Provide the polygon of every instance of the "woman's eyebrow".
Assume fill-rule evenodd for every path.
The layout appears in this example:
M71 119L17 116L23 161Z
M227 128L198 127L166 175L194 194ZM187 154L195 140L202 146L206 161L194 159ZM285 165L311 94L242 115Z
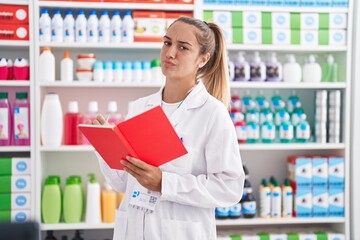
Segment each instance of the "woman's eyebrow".
M190 46L191 46L193 45L188 42L184 41L176 41L179 42L181 44L186 44ZM171 38L168 36L166 35L162 38L165 38L171 41Z

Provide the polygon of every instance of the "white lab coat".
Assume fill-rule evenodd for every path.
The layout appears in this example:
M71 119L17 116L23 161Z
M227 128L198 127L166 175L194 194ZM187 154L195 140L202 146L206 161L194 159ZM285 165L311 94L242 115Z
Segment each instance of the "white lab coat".
M178 135L182 138L188 154L165 164L160 167L163 172L162 179L162 187L160 200L157 204L154 213L146 214L141 211L128 207L130 198L136 179L122 170L111 170L98 154L100 166L106 180L116 191L125 192L125 196L116 214L116 220L114 232L114 240L216 240L216 226L214 208L234 205L240 200L243 192L244 176L235 129L225 106L208 93L204 85L200 82L186 98L178 109L173 113L169 119ZM139 99L131 104L129 108L128 118L132 117L161 104L161 90L155 94Z

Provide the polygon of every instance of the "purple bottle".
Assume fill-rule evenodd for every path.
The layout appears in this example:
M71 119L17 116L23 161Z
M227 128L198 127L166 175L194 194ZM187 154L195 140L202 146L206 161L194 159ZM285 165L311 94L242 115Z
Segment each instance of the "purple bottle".
M26 146L30 145L30 105L28 99L28 93L26 92L17 92L16 94L16 98L14 106L14 112L13 110L14 115L13 134L14 141L14 145L19 146Z
M8 101L8 93L6 92L0 92L0 146L7 146L11 145L11 136L12 136L11 132L12 126L10 105Z
M253 60L250 65L250 81L252 81L261 82L266 80L266 67L264 63L261 60L259 52L254 52L254 56Z
M279 62L278 61L276 57L276 53L271 53L271 55L269 61L266 65L266 81L275 82L283 81L282 80L282 72L283 72L281 63Z

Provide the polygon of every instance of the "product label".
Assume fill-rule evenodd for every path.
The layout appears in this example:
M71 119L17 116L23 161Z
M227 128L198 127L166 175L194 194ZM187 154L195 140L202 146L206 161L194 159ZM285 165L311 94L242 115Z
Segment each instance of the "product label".
M293 192L291 191L284 191L282 195L282 210L283 208L282 216L285 217L290 217L292 216L293 204Z
M242 210L244 214L256 214L256 202L254 201L251 201L247 202L243 202L242 205Z
M300 124L302 123L298 124L297 128L296 129L296 138L299 139L309 139L310 137L310 126L307 124Z
M28 108L20 107L16 107L14 110L14 129L15 139L28 139L29 137L29 127Z
M236 204L231 207L230 206L229 212L229 216L234 217L241 216L241 205L242 204L238 203Z
M267 139L274 140L275 138L275 126L273 125L267 124L269 125L263 125L261 131L261 135L262 139Z
M247 128L247 138L250 139L259 139L259 126L255 124L251 125L248 125Z
M260 191L260 216L263 217L270 217L271 215L271 192L269 191Z
M215 215L219 217L225 217L229 216L229 208L227 207L222 207L220 208L221 207L215 209Z
M269 80L271 80L278 79L279 77L279 69L277 65L267 65L266 68L266 75Z
M8 140L9 138L9 116L8 109L6 108L0 108L0 140Z
M238 141L245 141L247 138L247 127L245 126L236 126L236 132Z
M292 140L293 138L293 126L291 125L286 125L282 124L280 127L280 135L279 133L280 139Z

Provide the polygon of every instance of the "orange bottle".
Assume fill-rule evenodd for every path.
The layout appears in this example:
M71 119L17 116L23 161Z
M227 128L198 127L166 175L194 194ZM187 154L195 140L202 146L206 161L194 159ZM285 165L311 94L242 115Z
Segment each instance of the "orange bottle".
M124 193L119 193L118 196L118 203L117 207L119 207L123 199L124 195Z
M112 188L107 184L105 184L105 188L102 190L101 195L101 202L102 218L102 222L105 223L114 223L115 221L115 212L117 205L117 199L116 192L112 190Z

